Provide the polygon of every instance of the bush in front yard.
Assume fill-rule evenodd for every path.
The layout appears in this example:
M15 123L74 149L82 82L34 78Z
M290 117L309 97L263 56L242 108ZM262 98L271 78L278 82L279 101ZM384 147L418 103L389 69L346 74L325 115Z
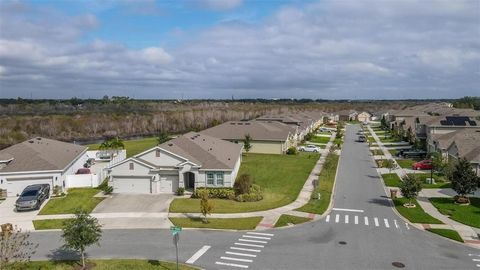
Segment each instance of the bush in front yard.
M250 202L259 201L263 199L263 195L260 186L253 184L250 189L250 192L248 193L238 195L235 199L236 200L240 202Z
M289 148L288 148L286 152L287 155L296 155L298 152L295 146L294 148L293 146Z
M183 196L185 191L185 188L181 187L179 187L178 189L177 187L176 195L179 196Z
M209 198L226 199L231 199L235 198L235 192L232 188L224 187L214 188L210 188L200 187L195 190L192 195L191 198L200 198L200 192L203 190L207 190Z
M250 193L249 192L253 182L249 174L241 174L236 180L234 186L235 194L238 195Z

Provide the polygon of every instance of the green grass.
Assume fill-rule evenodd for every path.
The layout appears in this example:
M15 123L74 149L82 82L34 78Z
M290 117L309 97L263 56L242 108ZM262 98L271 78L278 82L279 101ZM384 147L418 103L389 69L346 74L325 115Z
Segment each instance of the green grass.
M432 203L439 211L441 213L448 216L452 219L459 222L473 227L480 228L480 198L470 197L470 205L461 205L455 204L453 198L428 198Z
M399 187L402 181L396 173L391 173L387 174L382 174L382 177L386 186L393 187Z
M383 136L379 136L380 141L384 143L393 142L402 142L402 140L392 137L387 136L386 138Z
M389 151L392 156L395 156L398 152L398 150L396 149L390 149Z
M374 156L377 155L383 155L383 151L378 149L374 150L370 150L373 156L374 154Z
M330 137L331 133L332 132L318 132L315 134L322 135L329 135Z
M462 243L464 242L460 235L459 235L457 231L449 229L441 229L432 228L428 229L425 229L428 231L439 235L445 237Z
M283 214L280 217L277 221L274 227L281 227L288 226L288 224L299 224L311 221L311 219L309 218L295 216Z
M312 198L310 200L307 204L297 209L299 211L318 214L322 214L326 211L329 206L336 175L337 165L338 167L339 156L334 154L329 154L327 157L321 172L319 176L319 185L314 191L312 195L313 196L316 194L320 193L320 199Z
M416 161L412 159L396 159L396 161L401 168L408 169L412 169L413 162L414 164Z
M90 260L87 262L93 262L96 266L91 269L97 270L172 270L176 269L176 263L171 262L152 260L123 259L111 259L109 260ZM80 261L34 261L29 263L22 269L27 270L67 270L80 269ZM189 270L200 269L194 267L182 264L179 264L179 270Z
M127 140L123 141L127 155L127 158L133 156L151 148L157 145L158 144L157 137L147 137L147 138L131 140ZM89 148L89 150L98 150L100 146L100 144L91 144L86 146L90 147Z
M39 214L41 215L64 214L73 214L75 210L80 208L84 210L89 213L105 198L97 197L92 197L101 191L95 188L72 188L68 190L68 194L64 197L58 198L51 198L45 206L41 210Z
M63 224L67 219L50 219L48 220L33 220L33 223L35 230L44 230L59 229L63 228Z
M310 142L318 143L322 143L325 144L329 142L330 141L330 137L323 137L317 136L313 136L310 140Z
M447 180L445 176L441 176L437 174L434 173L433 176L436 182L435 184L430 184L426 183L426 178L430 178L432 174L428 173L418 173L414 174L408 174L411 175L415 175L420 180L422 184L422 188L430 189L431 188L449 188L451 187L451 183Z
M371 143L375 143L377 141L373 138L375 137L369 136L367 137L367 141Z
M413 223L432 224L443 224L441 221L427 214L421 207L416 200L412 200L412 203L416 204L416 208L407 208L402 205L406 203L407 203L409 199L403 198L398 198L393 200L396 210L403 216Z
M201 228L222 229L245 230L253 230L264 217L233 218L208 218L208 223L204 223L201 218L177 218L171 217L170 220L174 225L187 228Z
M279 207L290 203L295 200L318 159L320 154L306 153L299 153L299 155L294 155L256 154L250 153L244 157L238 175L246 173L250 175L255 183L262 188L264 197L263 200L256 202L239 202L232 200L212 199L214 206L213 213L231 213L248 212L266 210ZM175 199L170 206L170 212L179 212L196 213L200 212L200 199Z

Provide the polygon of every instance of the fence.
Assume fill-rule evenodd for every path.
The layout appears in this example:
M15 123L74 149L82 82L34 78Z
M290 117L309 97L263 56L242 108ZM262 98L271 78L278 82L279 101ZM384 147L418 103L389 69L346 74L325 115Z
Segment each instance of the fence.
M67 188L86 187L98 187L98 186L101 182L101 180L100 175L96 174L81 174L77 175L67 175L66 180L66 186Z

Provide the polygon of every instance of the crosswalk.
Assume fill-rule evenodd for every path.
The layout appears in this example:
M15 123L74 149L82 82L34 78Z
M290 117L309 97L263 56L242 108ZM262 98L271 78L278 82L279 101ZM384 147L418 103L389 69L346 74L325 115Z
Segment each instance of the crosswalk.
M214 263L217 265L226 266L234 268L241 268L245 269L249 268L249 264L253 262L256 257L260 254L265 246L271 239L275 235L269 233L251 232L247 232L240 237L234 244L233 246L229 247L229 250L225 251L225 255L221 256L219 260Z
M477 266L475 267L480 268L480 254L467 254L472 258L472 262Z
M326 223L343 224L348 224L366 226L370 226L374 228L400 229L403 227L408 230L411 230L407 222L403 224L395 219L391 220L386 218L374 217L364 216L356 214L346 214L334 213L326 216L325 221Z

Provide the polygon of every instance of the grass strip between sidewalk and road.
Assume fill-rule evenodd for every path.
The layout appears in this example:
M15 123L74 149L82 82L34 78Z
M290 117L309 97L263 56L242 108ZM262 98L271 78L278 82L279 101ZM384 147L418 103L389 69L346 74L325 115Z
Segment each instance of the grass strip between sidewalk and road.
M395 173L389 173L385 174L382 174L382 177L386 186L391 187L400 187L400 185L402 182L399 176Z
M430 228L425 230L439 235L445 237L462 243L464 242L460 235L459 235L457 231L449 229L444 229Z
M109 260L88 260L86 265L92 264L95 266L87 269L102 270L176 270L176 264L172 262L153 260L125 259L113 259ZM28 263L21 269L26 270L68 270L81 269L81 263L78 261L33 261ZM199 268L183 264L179 264L179 270L198 270Z
M282 214L278 220L277 221L274 227L281 227L288 226L288 224L299 224L307 222L312 220L310 218L302 217L295 216L291 215Z
M187 228L202 228L221 229L244 230L251 230L255 229L258 224L262 219L264 217L258 217L236 218L207 218L208 223L204 223L201 218L197 217L185 218L181 218L171 217L170 220L174 225Z
M322 169L318 178L319 182L319 186L315 188L313 192L309 202L305 205L295 210L298 211L311 213L318 214L323 214L327 209L330 203L331 197L336 175L337 168L339 160L339 156L335 154L331 153L327 157L324 164ZM320 192L320 199L313 197Z
M99 203L106 198L100 197L93 197L97 194L102 190L95 188L72 188L68 190L68 194L64 197L55 198L51 198L38 214L41 215L66 214L74 214L76 209L82 209L88 213L90 213Z
M416 200L412 200L412 202L417 206L414 208L409 208L402 206L409 201L405 198L397 198L393 200L396 209L400 214L411 222L413 223L430 224L443 224L441 221L431 216L422 209L422 208Z
M35 230L45 230L58 229L62 229L63 227L63 223L70 219L50 219L46 220L33 220L33 223Z
M470 197L470 205L461 205L455 204L453 198L429 198L430 202L444 215L449 216L449 218L459 222L473 227L480 228L480 198Z

